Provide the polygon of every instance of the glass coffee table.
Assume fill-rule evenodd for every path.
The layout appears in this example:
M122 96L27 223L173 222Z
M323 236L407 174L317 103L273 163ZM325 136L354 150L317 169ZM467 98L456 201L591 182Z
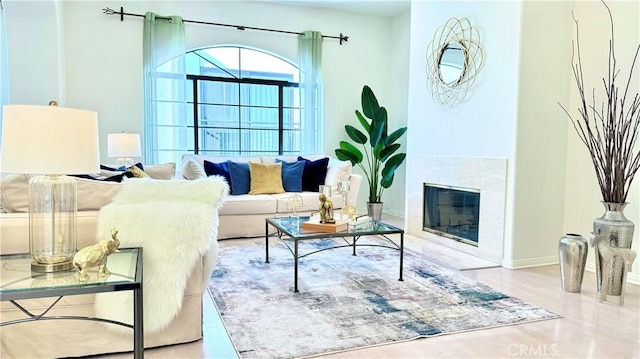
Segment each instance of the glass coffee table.
M294 258L294 292L298 292L298 265L299 259L315 253L331 249L347 247L353 247L352 255L357 255L356 251L356 247L380 247L392 249L399 251L399 281L403 281L404 230L388 224L378 221L373 221L360 224L353 226L349 225L346 230L339 232L331 233L312 231L302 229L301 223L309 220L311 218L307 216L291 217L265 218L265 239L266 263L269 263L269 236L269 226L275 227L276 231L273 235L279 238L285 244L292 254ZM299 252L299 242L309 240L328 238L342 238L345 243L301 254ZM374 243L358 244L358 239L364 236L373 236L380 239L379 243ZM400 239L399 244L390 239L387 235L400 234Z
M144 341L143 334L143 292L142 288L143 274L142 248L124 248L108 256L107 266L111 274L98 279L96 267L89 271L90 278L85 282L78 281L75 270L52 273L39 273L31 272L30 267L33 258L28 254L20 254L0 255L0 300L10 302L27 316L23 318L5 321L0 324L2 326L41 320L90 320L120 325L133 329L134 358L143 358ZM133 325L108 319L80 316L47 316L47 312L52 308L65 296L106 292L124 291L133 290L134 312ZM34 314L20 304L19 300L38 298L44 297L58 297L51 305L40 314Z

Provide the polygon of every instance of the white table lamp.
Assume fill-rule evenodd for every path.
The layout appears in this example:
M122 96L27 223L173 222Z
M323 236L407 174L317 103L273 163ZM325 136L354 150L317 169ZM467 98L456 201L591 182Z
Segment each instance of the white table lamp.
M77 248L77 235L76 228L77 218L76 179L63 174L83 174L98 173L100 162L97 115L95 112L52 106L8 105L3 107L2 138L0 153L0 172L33 174L29 181L29 234L30 252L34 260L30 268L35 272L55 272L72 268L72 260Z
M129 167L134 164L132 157L142 157L140 135L136 133L126 133L112 133L107 135L107 157L117 157L117 165Z

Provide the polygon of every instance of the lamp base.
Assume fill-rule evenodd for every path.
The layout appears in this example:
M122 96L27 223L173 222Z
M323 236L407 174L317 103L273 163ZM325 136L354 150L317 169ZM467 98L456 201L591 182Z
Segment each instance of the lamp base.
M132 158L117 158L116 162L117 166L121 166L130 167L134 165L134 162Z
M73 268L73 262L69 261L58 263L40 263L34 260L31 264L31 271L39 273L48 273L64 271L69 270Z

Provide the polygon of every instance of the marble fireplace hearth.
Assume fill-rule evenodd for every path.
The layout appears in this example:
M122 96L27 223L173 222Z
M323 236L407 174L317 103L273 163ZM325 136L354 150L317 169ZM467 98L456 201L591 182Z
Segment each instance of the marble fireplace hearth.
M436 242L440 244L475 256L497 264L502 264L504 239L507 178L507 160L494 158L438 157L408 157L407 162L407 206L406 227L409 234ZM478 246L473 246L423 230L424 202L424 183L430 183L448 186L472 188L480 190L480 206L478 240Z

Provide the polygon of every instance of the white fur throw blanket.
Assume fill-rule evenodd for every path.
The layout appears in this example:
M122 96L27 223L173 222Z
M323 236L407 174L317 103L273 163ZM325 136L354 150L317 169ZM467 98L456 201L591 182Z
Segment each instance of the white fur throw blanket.
M110 238L111 227L117 229L121 247L143 247L143 274L144 330L146 335L156 333L167 327L180 311L188 279L199 258L203 257L203 288L207 284L214 267L217 253L218 210L228 192L228 186L221 177L210 177L192 181L172 180L130 179L124 182L120 192L111 203L100 210L97 233L97 239ZM95 315L131 324L133 320L133 295L131 291L97 294L94 305ZM122 327L109 325L110 329L117 330Z

